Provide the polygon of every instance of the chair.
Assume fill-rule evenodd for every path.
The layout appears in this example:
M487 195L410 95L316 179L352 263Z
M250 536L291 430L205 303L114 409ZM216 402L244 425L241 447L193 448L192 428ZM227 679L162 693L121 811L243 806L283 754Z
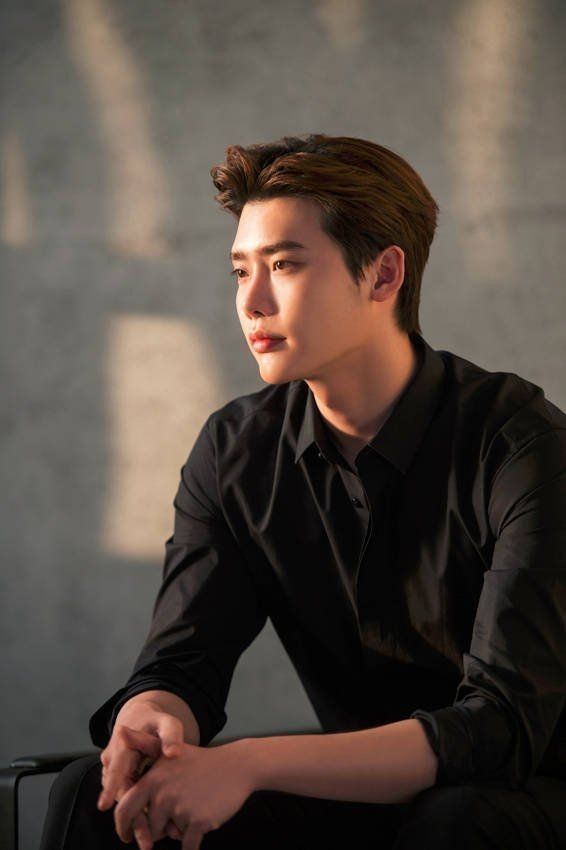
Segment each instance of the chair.
M92 748L87 750L58 753L46 753L19 757L10 762L9 766L0 768L0 850L18 850L19 838L18 805L18 787L21 779L28 776L51 773L57 773L74 760L101 752L100 748ZM322 731L318 727L295 730L282 730L260 733L261 737L295 734L318 734ZM219 737L212 740L208 746L215 746L228 743L243 736Z

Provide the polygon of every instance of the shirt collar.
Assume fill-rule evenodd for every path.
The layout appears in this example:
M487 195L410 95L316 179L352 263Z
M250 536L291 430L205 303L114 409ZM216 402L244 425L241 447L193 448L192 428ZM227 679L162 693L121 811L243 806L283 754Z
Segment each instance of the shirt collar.
M405 474L412 461L438 403L445 371L444 362L439 352L433 349L421 335L415 332L410 338L417 351L419 362L416 373L401 395L387 419L370 442L369 446ZM309 385L302 381L303 391L297 396L304 399L304 411L297 439L295 458L295 464L311 444L315 442L322 453L333 455L324 423Z

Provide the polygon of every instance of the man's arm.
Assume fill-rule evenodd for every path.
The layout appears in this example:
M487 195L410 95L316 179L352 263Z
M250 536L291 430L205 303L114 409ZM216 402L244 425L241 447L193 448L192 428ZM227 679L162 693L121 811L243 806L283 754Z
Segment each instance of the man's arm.
M218 493L215 443L211 432L214 427L211 414L204 424L182 469L178 489L173 502L175 508L174 533L166 542L162 581L154 606L150 630L128 681L91 716L89 723L91 738L96 746L106 747L119 711L133 697L149 692L166 692L189 706L198 727L200 746L206 746L223 727L227 719L224 709L233 672L240 656L261 630L267 619L267 612L242 550L224 516Z
M507 458L496 475L489 501L489 521L496 540L490 569L486 571L473 629L470 650L463 658L464 673L452 705L432 711L415 710L409 719L352 733L247 739L255 762L258 787L353 801L404 802L431 785L447 785L478 778L500 778L519 789L536 772L566 703L566 439L566 429L557 428L524 440Z
M533 435L528 420L514 428L517 440L496 473L490 489L486 514L495 540L490 567L485 573L468 651L463 656L464 675L457 688L453 705L430 711L418 709L410 715L423 722L432 745L439 758L437 785L449 785L471 779L498 778L518 790L536 773L566 705L566 461L566 427L556 427Z
M246 738L245 743L250 755L255 788L281 791L330 799L377 803L402 803L410 801L414 795L435 784L437 768L437 758L431 748L421 723L415 719L407 719L378 727L352 732L328 734L278 736L262 738Z

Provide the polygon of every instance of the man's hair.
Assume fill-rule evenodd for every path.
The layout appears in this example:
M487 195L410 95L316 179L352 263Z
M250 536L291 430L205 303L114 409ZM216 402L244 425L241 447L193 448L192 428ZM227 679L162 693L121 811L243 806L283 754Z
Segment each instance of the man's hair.
M415 170L400 156L388 148L373 142L352 137L309 134L304 137L283 136L280 140L247 146L233 145L226 148L226 161L211 168L210 173L218 192L213 199L238 219L247 201L260 201L282 196L305 197L315 201L321 209L320 227L340 248L345 264L357 286L361 280L364 266L373 261L382 250L391 245L398 245L405 253L405 277L397 298L395 320L399 329L409 334L421 332L418 315L422 276L437 225L438 205Z

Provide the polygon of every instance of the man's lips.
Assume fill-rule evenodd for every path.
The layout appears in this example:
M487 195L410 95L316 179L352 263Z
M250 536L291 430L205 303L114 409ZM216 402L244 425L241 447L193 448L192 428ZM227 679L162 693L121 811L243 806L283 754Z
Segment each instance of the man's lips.
M266 332L262 331L257 331L249 334L249 337L252 342L254 342L259 339L284 339L285 337L277 335L270 334Z
M284 342L284 338L258 337L252 339L252 343L254 350L260 352L264 352L276 347Z

